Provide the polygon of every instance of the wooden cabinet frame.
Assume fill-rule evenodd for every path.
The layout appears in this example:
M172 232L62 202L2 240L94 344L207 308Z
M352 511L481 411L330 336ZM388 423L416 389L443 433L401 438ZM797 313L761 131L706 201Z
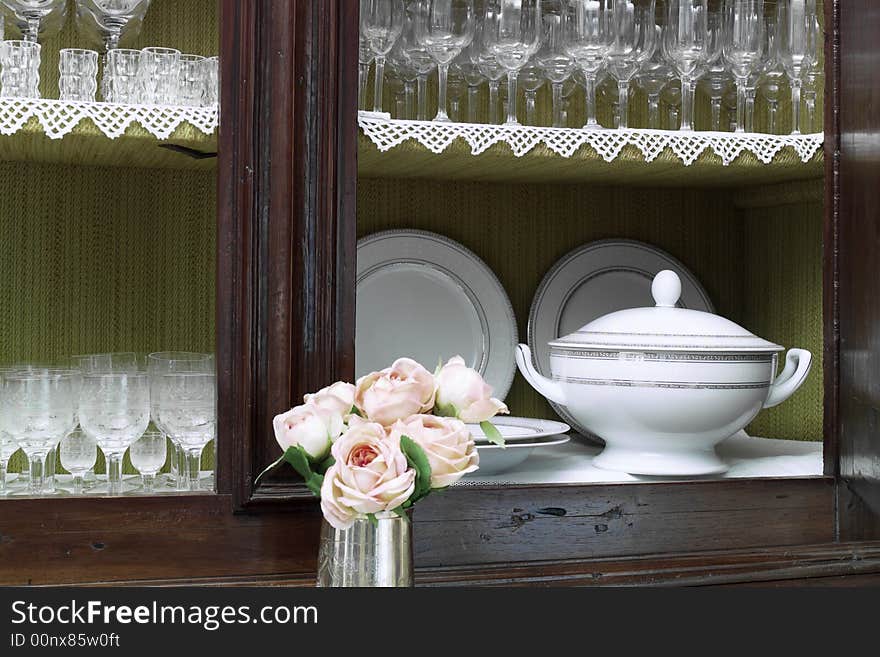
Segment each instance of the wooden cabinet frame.
M304 584L314 571L320 515L317 504L286 468L254 485L256 475L278 452L270 429L273 414L298 402L304 392L353 375L355 286L357 153L356 100L357 8L353 0L221 0L222 104L218 182L217 340L220 430L216 495L120 499L3 500L0 504L0 583L187 582ZM880 52L873 41L880 17L871 0L846 0L827 1L826 12L825 431L826 476L817 478L702 481L685 483L457 488L425 501L416 512L416 558L421 583L643 584L766 581L858 575L858 582L873 582L880 569L880 485L877 409L880 404L880 308L868 303L880 290L875 271L880 242L875 239L880 192L877 187L878 145L863 140L880 132L880 107L866 102L865 89L878 87Z

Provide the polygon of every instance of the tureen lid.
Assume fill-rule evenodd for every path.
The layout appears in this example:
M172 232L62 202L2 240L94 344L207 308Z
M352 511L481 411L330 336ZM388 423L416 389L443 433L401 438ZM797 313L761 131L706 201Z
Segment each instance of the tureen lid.
M652 284L652 293L657 306L622 310L599 317L573 333L549 343L550 347L617 349L653 349L675 351L771 352L782 351L783 347L758 337L732 321L715 314L677 307L682 288L680 278L674 271L664 270L656 275Z

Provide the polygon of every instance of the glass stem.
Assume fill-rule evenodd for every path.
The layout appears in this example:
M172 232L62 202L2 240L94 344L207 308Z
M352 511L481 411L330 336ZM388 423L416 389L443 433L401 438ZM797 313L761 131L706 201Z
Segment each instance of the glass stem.
M122 459L121 455L112 454L105 454L106 458L107 477L109 493L111 495L120 495L122 491Z
M778 101L768 101L768 132L771 134L776 134L777 126Z
M712 125L712 130L717 132L721 130L721 120L722 100L722 96L712 96L711 99Z
M619 116L618 125L619 130L628 128L628 111L629 89L629 81L619 80L618 83L618 112Z
M806 128L811 134L816 132L815 122L816 106L816 91L808 91L804 93L804 99L806 111L806 115L805 120L806 124Z
M42 493L44 488L44 455L31 454L29 457L29 492L34 495L38 495Z
M791 86L792 102L792 134L796 135L801 134L800 129L800 106L801 98L802 82L799 77L790 79Z
M678 130L680 126L679 119L679 109L671 105L668 110L668 129L673 130Z
M746 102L745 125L746 132L754 132L754 111L755 105L756 89L752 88L747 88L746 93Z
M385 58L377 56L375 59L375 71L373 112L382 113L383 99L384 71L385 65Z
M179 445L175 443L175 457L177 460L177 477L176 486L177 490L186 490L188 477L188 464L185 450Z
M489 80L489 87L490 94L489 103L489 124L499 124L499 93L500 81L496 80Z
M682 131L693 131L694 90L694 83L691 78L686 77L682 77L681 82L681 92L682 96L681 109L681 124L679 129Z
M447 93L448 71L448 64L438 65L438 109L434 121L448 122L450 120L447 113Z
M555 82L551 84L552 94L552 105L553 119L552 123L553 127L559 128L564 127L562 120L563 87L562 82Z
M526 125L536 125L536 101L537 91L525 91L526 105Z
M27 18L27 28L25 36L25 40L36 43L38 40L40 24L40 18Z
M468 122L473 124L477 123L477 115L479 95L479 86L468 86Z
M369 71L370 67L370 62L365 63L359 63L358 80L358 110L366 110L366 97Z
M427 120L427 82L428 78L426 74L418 75L417 83L418 105L417 116L417 120L423 121Z
M660 95L658 93L648 95L648 127L651 129L660 129Z
M747 96L746 90L747 78L738 78L736 82L737 92L737 109L736 132L741 133L745 132L745 120Z
M55 488L56 454L56 448L52 448L46 456L44 471L44 485L48 493L49 492L54 492Z
M73 495L81 495L83 492L83 476L80 474L73 474Z
M199 490L199 478L201 462L201 449L191 449L186 452L187 462L188 485L187 486L188 490L193 491Z
M155 490L155 474L142 474L142 484L143 492L148 494L152 494Z
M405 94L400 93L395 95L395 113L394 118L399 119L405 119Z
M405 98L404 106L404 119L410 120L414 118L413 115L415 103L415 88L413 82L405 82L404 87L404 100Z
M4 495L7 490L7 464L4 459L0 459L0 496Z
M596 119L596 106L595 89L596 77L595 73L584 70L585 84L585 103L587 120L583 128L591 129L595 129L600 127Z
M517 71L508 71L508 93L507 95L508 105L506 125L519 125L516 115L517 101Z

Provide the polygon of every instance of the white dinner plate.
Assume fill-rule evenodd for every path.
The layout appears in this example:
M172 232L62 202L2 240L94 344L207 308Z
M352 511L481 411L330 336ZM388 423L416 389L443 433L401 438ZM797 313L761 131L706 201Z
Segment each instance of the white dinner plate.
M506 442L532 441L542 438L564 434L570 430L570 426L563 423L544 419L503 416L497 416L491 419L491 423L497 428ZM476 443L486 443L487 439L479 424L467 424Z
M377 233L358 240L357 257L356 372L359 376L387 367L399 357L411 357L433 372L439 362L460 354L469 366L477 370L494 389L494 396L503 400L512 385L515 369L515 347L518 340L515 317L508 296L495 275L481 259L463 245L437 234L419 230L394 230Z
M705 290L693 274L680 262L669 254L651 245L631 240L603 240L587 244L570 252L555 264L544 277L533 300L528 321L528 342L537 368L543 376L551 377L549 342L572 333L596 318L619 310L654 305L651 289L654 276L665 268L675 271L681 279L682 291L678 307L713 312L714 308ZM573 418L562 405L550 402L560 416L582 435L591 436L590 432Z
M476 447L480 458L479 469L469 476L477 477L492 475L510 471L523 463L532 453L535 448L557 446L569 442L570 436L548 436L525 442L517 442L508 444L504 446L479 444Z

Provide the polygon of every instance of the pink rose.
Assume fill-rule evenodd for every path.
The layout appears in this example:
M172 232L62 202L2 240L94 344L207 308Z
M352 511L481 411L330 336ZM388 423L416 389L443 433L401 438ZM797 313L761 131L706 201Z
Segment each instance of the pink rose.
M281 448L285 451L290 447L300 445L313 461L322 461L328 456L332 442L341 434L344 427L342 414L330 412L310 404L305 404L294 408L285 413L275 416L273 420L273 426L276 439Z
M304 402L325 410L342 415L344 419L348 418L354 405L355 385L340 381L322 389L317 393L305 395Z
M358 380L355 395L355 405L365 417L386 427L391 425L396 421L416 414L428 412L433 408L435 395L435 385L434 376L414 360L407 358L401 358L394 362L391 367L367 375Z
M436 375L437 390L436 395L436 412L441 415L455 417L465 422L476 423L486 421L500 413L509 413L507 406L499 400L492 397L493 390L476 370L467 367L463 358L456 355L448 361Z
M431 488L443 488L457 481L466 474L478 470L479 458L471 433L462 421L452 418L429 415L415 415L402 421L398 421L391 429L391 437L398 441L402 435L406 435L420 446L428 458L431 468Z
M361 515L393 510L402 505L413 493L415 486L415 471L409 468L406 458L399 447L399 439L390 438L380 424L368 422L353 416L348 430L332 445L332 452L335 462L325 473L321 491L321 507L327 521L337 529L346 529Z

